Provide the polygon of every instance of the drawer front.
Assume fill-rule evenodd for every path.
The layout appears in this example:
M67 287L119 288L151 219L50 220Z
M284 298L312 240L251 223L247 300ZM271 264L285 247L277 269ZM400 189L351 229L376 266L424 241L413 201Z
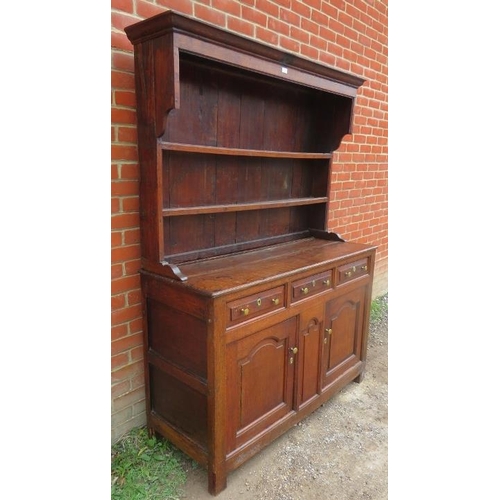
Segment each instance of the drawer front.
M346 264L337 268L337 282L339 285L353 280L359 277L369 274L368 258L364 258L351 263Z
M280 286L245 297L228 303L228 312L229 316L228 321L229 326L248 320L284 307L284 286Z
M306 278L292 282L292 303L305 299L320 292L331 289L333 287L332 272L331 270L328 271L309 276Z

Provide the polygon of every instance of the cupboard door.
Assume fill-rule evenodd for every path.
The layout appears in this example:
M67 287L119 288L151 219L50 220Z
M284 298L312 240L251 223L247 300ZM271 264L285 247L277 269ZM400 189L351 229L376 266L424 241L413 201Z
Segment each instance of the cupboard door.
M293 397L293 377L296 360L295 345L297 325L296 316L287 320L227 345L227 383L228 391L227 438L227 453L235 450L284 417L292 411Z
M325 320L323 362L323 389L334 382L341 375L361 361L361 354L366 287L361 287L334 299L326 303Z

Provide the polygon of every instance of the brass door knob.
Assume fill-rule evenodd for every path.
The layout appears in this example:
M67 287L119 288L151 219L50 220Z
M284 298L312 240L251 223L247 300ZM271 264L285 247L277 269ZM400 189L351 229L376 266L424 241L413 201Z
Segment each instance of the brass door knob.
M325 328L325 333L329 333L327 334L330 335L332 334L332 330L331 328L327 328L326 330Z
M294 354L297 354L298 350L298 348L296 347L292 347L294 348L290 348L290 352Z

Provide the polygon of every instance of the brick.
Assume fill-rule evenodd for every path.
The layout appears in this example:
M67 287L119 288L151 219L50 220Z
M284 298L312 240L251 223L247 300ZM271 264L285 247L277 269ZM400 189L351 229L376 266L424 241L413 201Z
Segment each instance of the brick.
M327 15L330 20L334 19L338 19L337 18L339 11L339 7L336 5L332 5L332 1L326 1L328 2L323 2L321 5L321 12L323 12L323 14Z
M133 12L133 0L111 0L111 9L116 10L120 10L120 11L132 14Z
M321 26L320 29L319 33L320 37L326 40L330 40L331 42L335 42L337 34L330 29L323 26Z
M111 297L111 308L112 310L124 308L126 304L126 298L125 294L119 294L121 295L116 295Z
M111 278L113 279L118 278L123 276L123 268L122 264L115 264L111 266Z
M138 275L134 275L132 276L127 276L120 278L112 280L111 285L111 293L114 294L127 291L134 289L138 289L140 286L140 279Z
M319 25L316 23L314 23L307 19L303 18L302 17L300 27L306 31L313 34L318 35L319 33Z
M273 32L263 28L257 26L256 29L256 38L271 45L277 45L278 41L279 38L277 34Z
M126 52L112 51L112 68L129 72L134 72L134 58L132 53Z
M133 348L138 346L142 346L143 339L141 334L135 334L134 335L130 335L122 338L111 343L111 351L113 355L127 351Z
M111 221L111 229L123 229L133 227L139 227L139 214L130 213L130 214L120 214L112 216Z
M116 144L111 146L111 158L114 160L121 160L138 161L138 154L136 146L116 145Z
M321 6L322 0L303 0L303 3L313 8L314 9L321 10Z
M300 26L300 20L301 20L300 16L293 12L287 9L281 8L280 7L280 12L279 16L281 21L288 23L289 25Z
M127 293L127 303L128 305L132 305L141 304L142 302L142 297L141 290L134 290Z
M121 142L137 144L137 128L134 126L118 126L117 129L117 137L116 141Z
M337 20L332 18L330 18L328 24L328 28L337 34L344 34L345 28L345 26Z
M234 0L212 0L211 4L214 9L220 10L226 14L235 16L239 17L241 14L241 5ZM229 24L229 17L228 22Z
M149 1L140 0L136 0L136 10L138 15L143 19L149 18L161 13L165 12L166 8L154 4Z
M126 180L124 181L116 181L111 184L111 192L112 196L127 196L136 195L138 192L138 182L134 180L130 181Z
M126 379L129 379L143 371L143 364L140 362L135 362L120 368L112 371L112 383L117 383L122 381Z
M140 230L138 229L130 229L132 230L127 230L123 232L124 240L124 244L127 245L138 244L140 241Z
M112 325L118 325L123 324L141 317L142 309L141 305L135 305L115 311L114 310L111 314Z
M143 401L145 396L144 391L140 389L136 389L138 390L131 391L118 398L113 401L113 407L114 411L119 411L123 409L134 405L141 401Z
M310 35L310 41L311 45L319 50L327 50L328 46L327 42L325 40L314 35Z
M256 0L255 3L255 8L267 14L267 15L272 16L277 18L279 15L279 8L276 4L272 3L268 0Z
M114 28L121 31L124 31L124 28L131 25L136 23L142 19L137 16L132 15L119 12L111 12L111 23Z
M114 247L122 245L122 232L112 232L111 235L111 246Z
M143 324L143 319L142 317L134 320L129 323L129 330L130 334L140 332L142 332Z
M113 356L111 356L111 368L114 369L127 365L129 362L129 357L128 353L123 353Z
M334 43L330 42L328 42L327 47L327 51L331 54L336 56L337 57L341 57L344 49L338 45Z
M120 179L125 180L131 180L133 179L138 180L139 178L139 166L136 162L131 164L122 164L120 168ZM137 182L137 194L139 191L139 185Z
M157 4L162 5L170 9L176 10L177 12L185 14L192 16L193 14L193 10L194 4L192 0L157 0Z
M134 125L136 122L136 114L134 110L122 108L112 108L111 113L112 123L117 124L127 124Z
M127 246L123 246L111 249L111 254L112 262L114 263L140 258L140 245L129 245Z
M116 325L111 327L111 341L119 339L128 335L128 328L126 324L119 324L121 325Z
M120 32L112 31L111 36L111 47L115 49L126 50L133 51L133 45L129 40L125 33Z
M140 202L138 197L128 197L122 199L123 212L138 212L140 207Z
M338 14L338 21L345 26L350 27L354 26L353 25L353 18L349 15L346 13L342 11L339 11Z
M319 56L319 51L315 48L309 45L301 44L300 47L300 53L305 57L307 57L313 60L318 60Z
M143 360L144 358L144 350L143 346L142 346L131 349L129 354L131 361L136 361Z
M290 27L287 24L275 19L269 17L268 22L268 29L269 29L278 33L288 36L290 31Z
M145 414L141 414L130 418L124 422L116 423L112 415L111 422L112 423L111 442L112 444L116 442L128 432L132 429L146 425L146 418Z
M344 60L345 59L339 59L337 63L338 68L346 71L350 71L350 64L349 62Z
M134 108L136 107L136 96L134 91L130 91L114 90L114 101L117 106L126 106Z
M203 5L196 4L194 7L194 13L195 17L201 20L209 22L209 23L223 27L225 27L226 21L226 15L220 12L211 9Z
M111 84L113 89L125 89L129 90L134 91L135 85L134 74L126 72L114 70L111 73Z
M350 40L346 37L342 35L338 34L337 33L336 39L336 43L341 46L345 48L349 49L350 45Z
M294 40L291 39L287 37L281 36L279 38L279 45L285 50L292 52L298 53L299 51L300 44Z
M146 408L145 399L143 399L139 402L134 404L132 408L132 412L134 416L139 416L143 414L144 414Z
M124 263L125 275L128 276L136 275L141 267L141 263L139 259L137 260Z
M134 389L138 387L144 387L145 385L145 377L144 372L141 372L136 375L130 379L131 389Z
M311 8L303 3L303 1L293 0L291 0L291 2L290 6L291 10L301 16L309 19L311 16Z
M327 65L334 66L336 65L336 57L331 54L330 53L321 51L319 54L319 60L323 63Z
M247 21L265 27L267 26L267 16L263 13L245 6L242 6L242 18Z
M112 398L114 399L130 391L131 387L130 381L129 380L125 380L123 381L112 385L111 392Z
M320 25L327 27L329 23L329 17L324 14L315 10L312 10L311 20L314 22L318 23Z
M310 40L310 34L300 29L293 26L292 25L290 32L290 34L291 38L297 41L302 42L305 44L308 44Z
M111 201L111 213L114 214L120 212L121 208L119 207L121 206L120 199L118 198L112 198Z
M250 37L254 37L254 33L255 29L254 25L250 23L236 18L228 17L227 24L227 28L240 34L245 35Z

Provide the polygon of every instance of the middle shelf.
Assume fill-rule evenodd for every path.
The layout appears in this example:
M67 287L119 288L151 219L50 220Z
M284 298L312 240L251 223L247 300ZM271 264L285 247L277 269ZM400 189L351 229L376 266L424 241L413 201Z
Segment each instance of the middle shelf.
M170 216L177 216L199 214L245 211L298 206L319 204L328 202L328 197L306 197L302 198L298 198L277 200L258 202L231 204L209 205L185 207L163 209L161 214L165 217Z

